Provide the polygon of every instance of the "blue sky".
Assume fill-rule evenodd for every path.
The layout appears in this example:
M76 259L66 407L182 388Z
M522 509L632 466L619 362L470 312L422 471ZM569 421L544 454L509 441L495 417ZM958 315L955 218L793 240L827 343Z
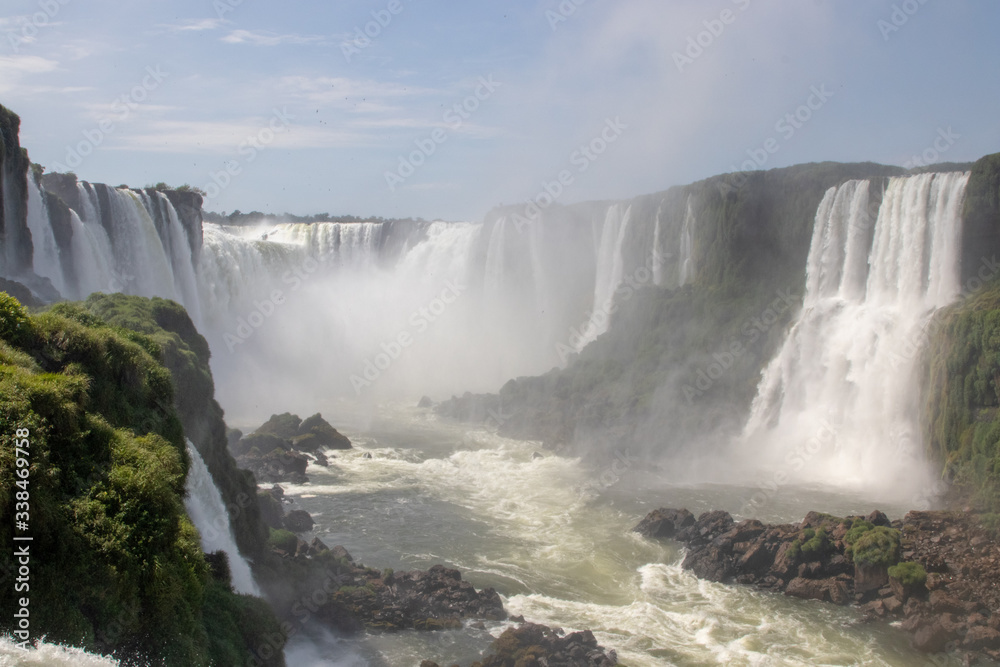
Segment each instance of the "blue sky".
M112 184L187 183L210 190L207 210L330 213L477 220L496 204L527 201L568 171L558 202L630 197L744 167L754 156L767 168L824 160L906 163L915 156L961 162L1000 150L1000 52L996 40L1000 3L984 0L906 0L865 2L732 0L559 0L447 3L430 0L343 0L334 3L249 0L5 0L0 15L0 102L22 115L21 139L33 158L51 170L69 166L84 179Z

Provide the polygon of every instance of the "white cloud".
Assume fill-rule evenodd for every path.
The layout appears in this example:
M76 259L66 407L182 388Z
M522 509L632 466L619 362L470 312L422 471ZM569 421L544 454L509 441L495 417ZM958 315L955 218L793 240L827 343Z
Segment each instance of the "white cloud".
M15 55L11 56L0 56L0 93L24 92L21 83L26 76L43 74L57 70L60 66L57 61L39 56L25 55Z
M216 18L204 18L200 19L186 19L174 24L161 24L158 26L174 32L192 31L197 32L217 29L226 22L222 19Z
M270 47L285 44L316 44L325 42L326 38L322 36L307 36L292 34L285 35L264 31L234 30L220 40L226 43L235 44L245 44Z
M239 147L252 138L269 149L329 148L365 145L370 141L364 134L348 130L290 124L287 129L273 132L273 140L268 144L262 135L270 136L269 123L271 119L258 117L224 121L152 121L142 131L123 136L117 144L108 148L169 153L200 153L236 156Z

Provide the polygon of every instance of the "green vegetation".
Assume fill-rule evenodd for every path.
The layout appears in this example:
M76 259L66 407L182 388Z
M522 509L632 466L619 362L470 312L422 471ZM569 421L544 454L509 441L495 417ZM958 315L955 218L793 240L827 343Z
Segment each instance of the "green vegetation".
M158 182L158 183L146 186L145 189L150 190L154 190L160 192L164 192L173 190L179 192L192 192L205 197L206 195L205 191L200 188L186 184L177 187L173 187L163 182Z
M900 531L883 526L876 526L862 533L852 545L852 557L854 562L872 566L889 567L899 562L901 550Z
M217 484L230 512L230 518L240 551L254 559L262 558L266 549L268 535L259 510L255 481L249 472L239 470L228 450L223 411L214 398L214 384L209 366L210 352L207 341L198 333L183 307L171 301L158 298L149 299L121 294L93 294L84 302L77 304L59 304L53 307L53 311L83 323L102 321L114 327L122 336L151 341L156 347L164 365L168 369L175 390L173 407L176 411L186 436L195 444Z
M902 562L888 568L888 572L889 576L895 579L905 586L921 586L926 582L927 574L923 566L919 563L906 561L908 562Z
M853 546L862 535L870 531L874 528L874 525L866 520L862 519L857 519L852 523L850 528L844 538L845 544Z
M926 353L929 382L925 392L925 427L929 435L930 454L942 463L942 475L975 503L991 511L1000 511L1000 281L995 280L982 290L939 313L935 319Z
M172 376L161 363L168 340L107 324L78 305L64 304L32 317L7 294L0 295L0 515L15 515L15 429L28 429L31 554L31 616L33 633L125 659L160 658L168 665L242 664L250 655L252 638L278 631L276 619L263 601L233 594L228 583L214 580L200 547L197 532L184 511L183 500L188 461L181 422L175 409ZM0 572L7 578L14 568L12 549L0 553ZM14 586L0 586L0 600L6 610L14 608ZM11 545L14 525L0 525L0 539ZM10 629L10 616L1 625Z
M295 554L298 541L296 535L289 531L282 529L275 529L271 528L268 543L270 546L279 548L289 553Z

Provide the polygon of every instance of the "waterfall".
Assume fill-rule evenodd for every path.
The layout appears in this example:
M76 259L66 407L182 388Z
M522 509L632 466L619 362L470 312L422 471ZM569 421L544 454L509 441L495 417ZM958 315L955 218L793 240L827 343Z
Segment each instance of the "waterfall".
M113 272L114 260L110 242L104 229L96 222L84 222L76 212L71 210L70 215L72 231L72 254L77 273L77 283L75 293L70 296L82 299L94 292L112 292L121 290L122 286L117 283Z
M369 271L377 267L379 256L379 242L383 232L384 223L343 223L321 222L309 224L294 224L284 223L276 225L266 232L268 240L279 243L283 243L303 248L311 255L331 268L355 271Z
M620 204L615 204L607 209L600 242L597 253L596 274L592 313L589 324L577 344L577 350L581 349L606 331L610 321L610 308L612 304L615 291L622 282L624 275L624 263L623 248L632 214L632 206L628 205L622 214Z
M955 172L891 178L871 231L868 181L851 181L827 191L817 210L808 259L803 310L789 332L779 352L765 369L743 435L747 454L792 466L798 479L815 482L838 480L857 486L885 485L888 480L916 493L926 481L918 424L919 411L918 358L929 316L958 296L962 201L969 174Z
M687 200L685 215L680 237L679 258L678 266L679 270L678 285L684 285L691 281L694 277L695 270L693 257L694 253L693 242L694 228L696 223L692 203L690 195Z
M49 221L48 212L39 188L33 177L29 173L28 180L28 195L27 222L33 245L33 266L36 274L49 279L54 287L62 294L66 294L66 284L59 255L59 250L53 229Z
M188 514L200 533L202 549L206 553L224 551L228 556L233 588L238 592L260 596L261 594L253 578L249 564L239 552L232 532L227 509L202 457L189 439L186 446L192 460L187 479L185 504Z
M501 294L504 284L507 217L502 215L494 223L487 250L484 277L484 291L487 297L496 298Z
M661 230L663 210L663 202L661 201L656 211L652 251L651 252L651 263L653 275L653 281L656 286L662 286L664 282L662 253Z

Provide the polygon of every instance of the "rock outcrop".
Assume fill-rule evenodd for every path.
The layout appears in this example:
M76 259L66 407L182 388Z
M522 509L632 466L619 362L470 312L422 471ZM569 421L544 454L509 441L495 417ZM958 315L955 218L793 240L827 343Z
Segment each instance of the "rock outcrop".
M475 662L471 667L506 667L511 666L538 667L611 667L618 663L615 651L607 651L599 645L593 634L588 630L565 635L561 630L530 623L523 623L519 627L506 629L491 647L491 652L484 660ZM440 667L437 663L428 660L421 662L421 667Z
M272 415L268 421L251 434L243 436L237 432L231 432L230 447L240 466L252 471L260 482L281 482L304 483L309 480L305 473L310 460L320 465L329 465L324 450L343 450L353 448L350 440L334 428L318 413L303 420L289 412L278 415Z
M1000 591L997 586L997 569L1000 564L1000 545L974 514L964 512L914 511L894 523L878 510L865 517L837 517L812 511L798 524L767 525L753 519L736 523L727 512L713 510L696 518L685 509L659 509L650 513L634 529L649 538L673 539L688 546L682 566L704 579L750 585L791 596L843 605L855 603L867 619L901 620L901 628L910 634L915 647L923 652L964 651L969 662L981 659L1000 660Z
M340 545L330 549L317 537L310 544L299 538L289 549L274 548L288 570L299 573L295 578L273 578L263 583L280 614L288 623L301 623L313 617L327 627L343 632L352 633L368 629L382 631L415 630L441 630L461 627L464 619L504 620L507 616L498 593L492 587L479 591L470 583L463 580L460 572L438 564L425 571L418 570L398 572L376 569L357 564L347 550Z

